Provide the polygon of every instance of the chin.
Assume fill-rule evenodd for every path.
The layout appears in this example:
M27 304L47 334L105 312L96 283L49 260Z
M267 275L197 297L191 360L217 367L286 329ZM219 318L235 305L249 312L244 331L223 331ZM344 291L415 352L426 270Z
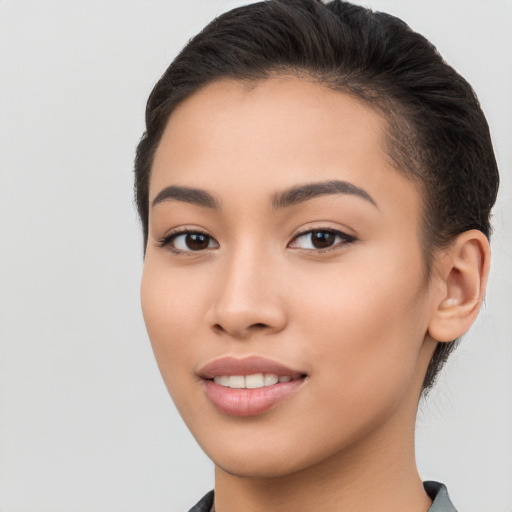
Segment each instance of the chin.
M255 440L249 442L249 437L243 440L227 440L227 435L224 442L219 443L218 437L211 443L200 443L207 456L214 462L215 466L224 472L241 478L264 479L281 478L307 469L329 458L338 450L340 446L333 446L329 444L297 442L297 438L292 434L286 438L275 436L273 441Z
M231 457L228 461L223 457L219 460L213 460L215 466L227 474L241 478L258 479L270 479L281 478L299 471L306 468L295 462L288 459L274 456L274 457L265 459L260 457L256 460L244 460L240 457L235 460Z

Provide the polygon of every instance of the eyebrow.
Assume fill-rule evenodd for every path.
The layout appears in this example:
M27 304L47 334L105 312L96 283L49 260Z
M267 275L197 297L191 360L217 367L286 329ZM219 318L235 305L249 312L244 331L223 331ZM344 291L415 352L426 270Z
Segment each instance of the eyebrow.
M348 182L339 180L327 180L329 181L311 183L303 185L296 186L274 195L272 201L272 207L275 209L285 208L320 196L327 195L343 194L354 195L367 201L378 208L378 206L374 199L364 190Z
M208 208L217 210L221 207L213 195L203 190L195 188L175 185L171 185L161 190L154 199L152 203L153 207L158 204L165 201L176 201L189 203Z
M324 195L332 195L345 194L357 196L367 201L378 208L377 204L371 196L364 190L348 182L339 180L327 180L329 181L311 183L292 187L282 192L275 194L272 198L272 205L273 209L279 209L288 207ZM216 210L220 210L220 205L216 198L211 194L203 190L185 186L171 185L161 190L154 199L152 203L153 207L161 202L170 201L176 201L189 203Z

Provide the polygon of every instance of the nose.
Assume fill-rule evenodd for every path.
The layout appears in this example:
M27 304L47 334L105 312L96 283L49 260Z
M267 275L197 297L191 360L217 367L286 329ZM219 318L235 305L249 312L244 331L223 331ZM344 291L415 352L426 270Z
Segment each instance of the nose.
M226 335L239 339L247 339L257 334L274 334L284 329L287 323L287 317L284 300L284 292L283 285L280 281L276 267L269 258L264 258L260 251L239 251L226 261L221 269L214 301L208 315L208 319L212 328L217 334Z

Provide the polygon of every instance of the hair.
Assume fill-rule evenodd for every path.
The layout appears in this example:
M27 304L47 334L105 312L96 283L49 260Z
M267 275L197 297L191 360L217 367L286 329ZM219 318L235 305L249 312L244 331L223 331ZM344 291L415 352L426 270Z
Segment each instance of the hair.
M435 251L449 245L457 235L467 230L476 229L490 237L490 211L496 199L499 177L488 126L475 93L467 81L445 62L432 44L396 17L338 0L325 3L319 0L269 0L236 8L215 19L188 43L163 74L149 96L146 111L146 129L137 148L135 163L135 198L143 229L145 248L148 237L149 182L154 155L171 114L177 105L210 83L221 80L232 80L253 83L278 75L295 75L360 99L383 116L387 126L387 152L394 167L417 184L422 196L423 223L420 235L427 277ZM459 340L446 343L438 343L427 371L423 387L424 393L432 387L438 373Z

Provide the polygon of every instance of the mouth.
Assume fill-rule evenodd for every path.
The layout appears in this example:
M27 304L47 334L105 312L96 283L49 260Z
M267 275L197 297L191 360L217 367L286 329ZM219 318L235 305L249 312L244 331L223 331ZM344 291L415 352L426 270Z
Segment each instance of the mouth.
M200 370L199 375L203 380L203 386L207 397L217 410L224 414L235 416L253 416L262 414L274 408L293 395L301 388L308 378L306 373L291 369L274 361L259 357L253 356L247 358L239 359L231 357L226 357L212 361Z
M274 385L280 383L290 382L295 379L289 375L283 375L279 376L273 373L256 373L249 375L223 375L214 377L213 380L216 384L233 389L256 389Z

